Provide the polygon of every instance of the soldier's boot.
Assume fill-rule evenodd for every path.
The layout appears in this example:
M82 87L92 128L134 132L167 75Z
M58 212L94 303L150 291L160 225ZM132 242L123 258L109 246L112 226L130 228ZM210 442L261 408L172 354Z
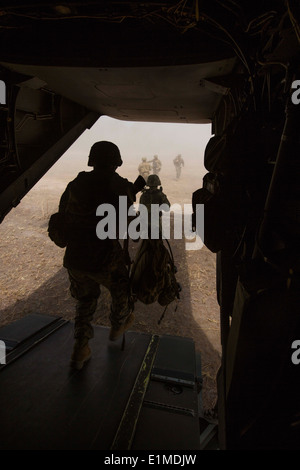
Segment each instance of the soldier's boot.
M135 319L134 314L132 313L130 314L129 314L124 323L117 326L112 326L110 331L109 338L112 341L114 341L122 335L125 331L129 329L129 328L133 323Z
M77 338L75 341L70 363L71 367L80 370L84 365L90 358L91 356L91 350L88 343L89 339L88 337L83 337L81 338Z

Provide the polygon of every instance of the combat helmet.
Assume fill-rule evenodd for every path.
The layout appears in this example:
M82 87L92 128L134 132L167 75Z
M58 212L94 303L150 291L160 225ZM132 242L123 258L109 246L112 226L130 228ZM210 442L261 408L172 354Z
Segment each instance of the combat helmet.
M90 153L88 159L88 166L95 167L95 166L102 167L117 166L117 167L121 166L123 162L120 153L119 149L116 145L111 142L105 141L100 141L93 144L90 150Z
M143 162L146 162L147 160L146 156L145 158L144 156L142 159Z
M147 185L150 187L156 187L161 185L161 182L159 177L157 176L159 175L151 174L153 175L149 175L147 179Z

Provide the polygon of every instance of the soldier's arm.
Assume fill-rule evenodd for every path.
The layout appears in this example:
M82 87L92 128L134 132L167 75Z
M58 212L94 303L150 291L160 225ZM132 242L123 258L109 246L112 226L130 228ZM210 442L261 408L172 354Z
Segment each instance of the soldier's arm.
M128 200L130 206L136 199L134 184L130 182L125 178L122 177L116 173L115 173L111 181L111 189L120 196L124 195L128 197L129 201Z
M165 193L162 192L161 195L161 204L165 204L169 206L169 209L171 205Z
M140 197L139 202L139 204L144 205L146 204L147 200L147 193L145 192L144 191Z

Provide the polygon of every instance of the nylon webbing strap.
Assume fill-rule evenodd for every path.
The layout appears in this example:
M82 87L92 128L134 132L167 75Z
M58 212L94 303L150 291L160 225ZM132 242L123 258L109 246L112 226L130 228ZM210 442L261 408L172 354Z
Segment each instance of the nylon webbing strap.
M153 335L150 341L142 363L134 385L129 398L112 445L110 450L129 450L131 447L135 432L136 427L146 391L149 381L153 364L156 354L159 341L159 336Z

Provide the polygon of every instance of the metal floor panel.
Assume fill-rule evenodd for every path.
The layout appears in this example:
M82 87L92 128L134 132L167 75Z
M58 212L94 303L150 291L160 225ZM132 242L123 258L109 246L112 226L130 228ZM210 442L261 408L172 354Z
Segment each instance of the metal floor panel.
M122 338L113 343L108 340L109 328L94 325L94 337L90 342L92 357L81 371L75 371L70 368L69 363L74 341L74 326L72 322L64 321L59 317L31 315L0 330L0 338L15 346L7 354L7 364L0 367L0 450L97 450L198 449L200 439L194 344L191 339L165 335L159 336L130 331L126 333L125 347L122 351Z
M73 324L67 323L44 340L40 342L15 361L2 369L0 373L0 448L15 450L68 450L109 449L125 407L149 342L151 335L127 332L125 350L121 351L121 340L112 343L108 341L109 328L95 327L95 338L90 342L93 354L88 364L80 371L72 371L68 365L73 345Z
M165 409L159 409L143 406L140 415L132 448L134 450L177 450L200 450L200 440L199 421L196 416L192 417L186 414L179 413Z
M48 327L50 328L62 320L61 317L55 317L51 315L30 314L10 324L4 326L0 328L0 339L5 341L7 353L11 351L20 345L31 337L40 332Z
M196 376L196 365L195 346L193 340L183 337L163 335L161 336L153 366L150 381L146 391L136 428L132 449L137 450L200 450L200 439L198 395Z

